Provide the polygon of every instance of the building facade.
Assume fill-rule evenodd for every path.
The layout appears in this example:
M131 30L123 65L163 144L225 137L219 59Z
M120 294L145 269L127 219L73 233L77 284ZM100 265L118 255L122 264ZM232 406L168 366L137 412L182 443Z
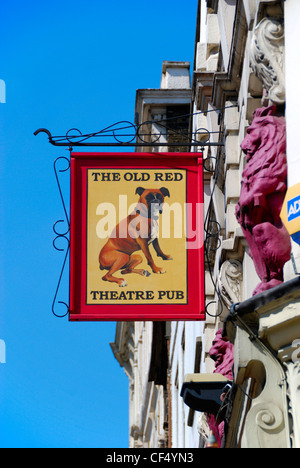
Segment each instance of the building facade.
M205 288L207 320L203 323L179 322L117 324L116 339L112 346L115 355L129 377L130 385L130 447L205 448L211 435L219 447L234 448L300 447L300 431L297 416L300 409L300 363L299 249L296 223L292 230L282 214L290 204L287 194L293 188L293 201L298 195L300 157L297 152L298 94L296 87L298 60L296 19L300 8L298 0L199 0L196 27L195 56L191 83L187 63L164 62L160 90L141 90L137 92L136 124L147 122L147 133L152 133L152 141L174 142L180 134L179 143L191 136L204 145L191 146L191 150L204 152ZM297 208L292 221L297 222ZM172 146L172 150L181 151L180 147Z

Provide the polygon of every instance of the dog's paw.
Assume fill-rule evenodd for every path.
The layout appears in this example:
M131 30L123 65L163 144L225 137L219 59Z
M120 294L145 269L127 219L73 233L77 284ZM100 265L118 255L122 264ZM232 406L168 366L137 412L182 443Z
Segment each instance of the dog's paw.
M167 272L162 268L158 268L152 271L156 274L164 274Z
M119 287L124 288L128 286L126 285L128 285L126 280L123 280L122 283L119 284Z
M151 273L146 270L143 271L143 276L147 277L151 276Z
M164 262L165 261L169 261L173 260L173 257L170 255L165 255L167 256L163 257Z

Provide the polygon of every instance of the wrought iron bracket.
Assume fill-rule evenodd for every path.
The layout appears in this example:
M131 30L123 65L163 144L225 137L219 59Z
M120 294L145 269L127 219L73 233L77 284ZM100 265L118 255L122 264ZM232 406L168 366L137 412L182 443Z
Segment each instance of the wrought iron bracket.
M65 255L60 274L52 306L52 311L55 316L59 318L65 318L69 313L69 305L64 301L59 301L58 297L64 273L68 259L70 250L70 241L69 237L70 231L70 222L59 177L59 174L66 172L70 170L70 160L65 157L60 157L55 160L54 165L54 170L60 196L62 202L65 219L56 221L53 226L53 230L56 237L55 237L53 241L53 245L56 250L60 252L65 252ZM63 305L66 309L63 314L59 314L57 311L58 304ZM64 224L66 225L63 231L61 233L58 229L59 224ZM58 169L58 165L62 162L67 163L65 168ZM61 246L61 241L63 242L64 246Z
M33 133L36 136L44 132L48 137L49 143L54 146L59 147L65 147L72 151L74 147L112 147L125 148L129 147L142 148L155 148L162 147L177 148L198 149L203 150L207 147L224 147L224 141L210 142L211 132L203 128L198 129L190 135L185 131L181 129L176 129L168 127L167 121L171 119L167 119L160 121L151 121L140 124L134 124L128 121L120 121L98 132L87 134L83 134L80 130L73 128L68 131L65 136L52 136L51 132L45 128L40 128ZM65 256L63 262L52 306L52 311L55 316L61 318L66 317L69 313L69 306L67 302L58 300L61 285L70 252L70 222L59 177L60 174L70 170L70 160L66 157L60 157L55 160L54 165L55 175L63 208L65 219L59 220L54 224L53 229L55 236L53 243L54 248L60 252L65 252ZM153 123L162 129L156 133L149 133L149 128L146 127ZM166 142L166 132L172 136L176 136L176 142ZM57 312L58 305L63 305L66 309L62 315ZM58 164L64 161L67 166L59 170ZM57 225L62 226L63 222L66 226L61 233ZM65 247L60 246L62 241ZM145 126L148 131L144 131Z
M200 128L190 136L182 134L182 132L171 129L170 132L178 137L182 137L182 141L171 142L159 141L164 135L163 131L155 134L151 133L145 133L141 130L144 125L147 125L151 122L144 122L143 124L137 125L126 121L122 121L108 127L98 132L89 134L82 134L80 130L74 128L69 130L64 136L52 136L51 132L43 127L34 132L35 137L41 133L47 134L50 145L61 147L68 147L71 149L74 147L118 147L122 148L131 147L167 147L171 148L182 147L191 148L220 147L224 147L224 142L209 142L211 133L206 129ZM160 126L166 129L167 127L159 123ZM75 132L78 134L71 134Z

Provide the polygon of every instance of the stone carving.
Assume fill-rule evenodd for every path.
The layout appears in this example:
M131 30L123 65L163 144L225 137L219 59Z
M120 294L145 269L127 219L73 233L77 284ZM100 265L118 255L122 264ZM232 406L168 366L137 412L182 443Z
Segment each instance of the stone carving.
M212 347L209 352L210 357L215 361L215 369L214 373L219 373L226 377L230 380L233 380L233 376L232 371L234 362L233 349L233 345L228 341L222 337L222 328L216 334L216 336L213 342Z
M287 393L289 401L289 412L293 422L291 426L293 429L291 434L292 444L293 448L300 448L300 423L299 419L300 397L300 359L295 362L291 362L285 363L287 370L288 391Z
M241 301L241 296L242 276L243 278L242 269L242 265L240 261L234 260L228 260L223 263L220 271L219 282L219 289L224 303L229 310L232 305Z
M205 414L200 412L197 423L197 428L200 438L201 444L205 445L205 441L208 439L209 435L209 428L207 418Z
M271 435L276 434L283 430L285 423L283 413L280 407L273 402L263 402L263 403L255 405L249 412L247 416L247 425L253 429L248 431L247 440L250 448L260 448L267 447Z
M228 341L222 337L222 328L217 333L209 353L210 357L215 361L215 369L214 373L221 374L226 377L233 382L234 349L233 345ZM209 427L215 436L218 443L219 447L221 447L223 435L224 435L224 422L219 423L214 415L206 415Z
M267 92L267 97L275 104L281 105L285 103L285 67L284 44L284 29L281 23L274 19L268 18L264 18L255 29L250 49L251 63L252 68L257 77L262 81Z
M244 391L244 408L241 414L238 424L240 431L237 441L239 447L244 448L290 448L288 405L287 398L287 381L285 372L282 364L271 350L266 347L263 342L249 339L249 331L238 325L236 330L235 345L235 361L236 381ZM247 324L257 317L257 312L248 315Z
M283 268L286 262L290 259L291 249L290 237L280 218L280 213L284 200L287 186L286 135L285 119L276 115L276 106L256 109L253 121L247 131L247 135L242 144L242 149L247 157L247 163L242 178L242 185L240 199L236 209L236 215L250 249L250 254L261 282L252 294L255 295L283 283Z

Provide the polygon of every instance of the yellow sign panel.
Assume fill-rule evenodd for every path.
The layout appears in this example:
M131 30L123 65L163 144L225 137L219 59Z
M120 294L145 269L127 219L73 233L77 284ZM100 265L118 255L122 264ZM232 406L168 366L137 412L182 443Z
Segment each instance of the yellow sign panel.
M300 183L288 188L284 202L280 216L281 216L282 221L290 235L291 235L297 243L299 238L300 241Z
M87 169L87 292L86 303L90 305L101 304L116 304L117 300L121 304L187 304L187 284L186 211L187 177L186 170L146 169L107 169L103 170ZM122 272L117 270L113 277L108 275L107 267L117 251L119 257L127 250L131 256L131 243L135 242L135 232L143 229L143 220L148 224L148 207L145 202L155 196L164 201L159 212L154 214L151 229L151 238L148 242L156 265L152 265L141 251L131 257L133 264L123 268ZM138 226L134 225L138 219Z

